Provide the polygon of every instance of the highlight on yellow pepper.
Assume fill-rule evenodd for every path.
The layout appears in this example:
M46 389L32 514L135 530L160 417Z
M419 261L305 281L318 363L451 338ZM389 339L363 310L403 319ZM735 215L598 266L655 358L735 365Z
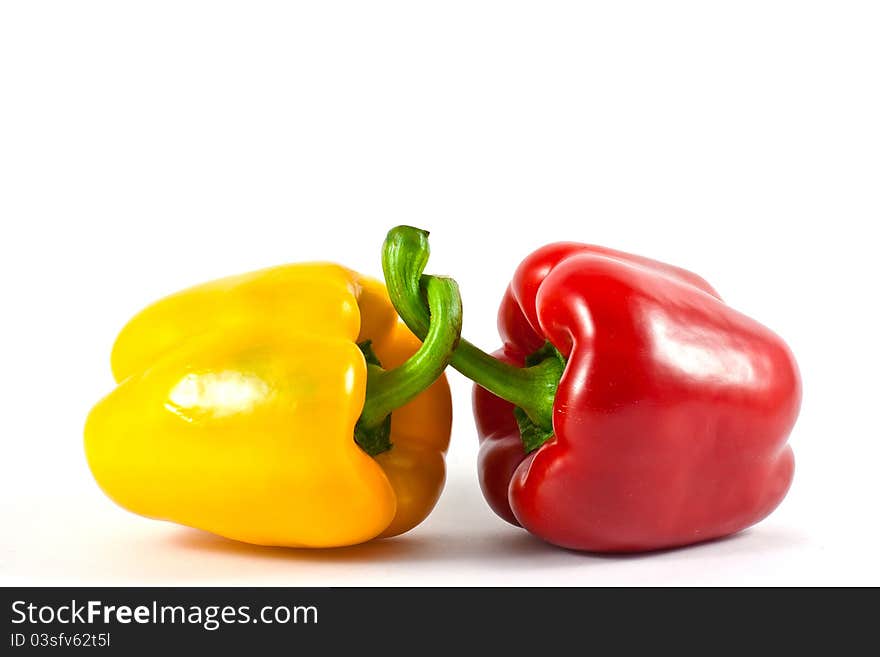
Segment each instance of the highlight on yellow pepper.
M419 524L434 507L445 481L444 457L451 431L451 398L443 371L460 336L461 302L455 281L440 278L424 290L435 320L422 345L398 318L381 283L334 264L291 264L214 281L174 294L142 310L121 330L110 359L118 386L92 409L85 426L85 450L91 471L104 492L122 507L147 517L168 520L253 544L304 547L344 546L400 534Z

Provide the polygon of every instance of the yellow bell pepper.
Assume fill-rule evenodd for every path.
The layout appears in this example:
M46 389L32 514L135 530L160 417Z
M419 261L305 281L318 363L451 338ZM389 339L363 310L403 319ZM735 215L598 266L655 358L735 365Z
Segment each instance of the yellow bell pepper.
M445 479L444 457L451 429L451 399L443 371L460 333L461 307L455 283L448 279L424 291L438 320L422 345L398 318L381 283L334 264L297 264L277 267L196 286L148 306L124 327L114 346L110 362L118 387L92 409L85 427L85 450L92 473L106 494L123 507L146 517L169 520L253 544L307 547L343 546L403 533L423 521L437 501Z

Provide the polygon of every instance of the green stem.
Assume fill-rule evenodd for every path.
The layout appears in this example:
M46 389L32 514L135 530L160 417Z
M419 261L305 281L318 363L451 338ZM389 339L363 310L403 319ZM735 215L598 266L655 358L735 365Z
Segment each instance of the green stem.
M532 423L541 429L546 440L552 432L553 405L559 380L564 369L564 361L555 349L547 350L536 364L522 368L500 361L462 338L449 362L454 368L486 389L520 408ZM410 329L421 339L435 323L432 310L425 306L423 294L430 290L434 276L422 275L430 254L427 231L407 226L399 226L390 230L383 246L383 269L389 295L398 313Z
M406 404L435 382L441 375L448 364L460 337L462 318L461 300L457 284L452 278L434 277L426 286L425 290L430 316L421 346L408 360L398 367L385 371L374 358L368 357L368 373L365 403L355 431L355 439L371 456L390 449L390 416L392 411ZM366 343L362 348L368 350L370 345Z

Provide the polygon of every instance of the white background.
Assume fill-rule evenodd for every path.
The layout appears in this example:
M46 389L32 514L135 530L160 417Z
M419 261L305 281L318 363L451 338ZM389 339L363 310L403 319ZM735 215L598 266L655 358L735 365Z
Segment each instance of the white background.
M878 512L880 459L876 224L880 215L880 13L877 2L467 2L436 3L4 2L0 7L0 351L0 583L343 585L376 584L880 584ZM332 259L377 276L384 231L400 222L432 230L432 272L455 274L465 295L465 334L478 345L495 348L495 306L517 262L533 248L555 239L585 240L670 261L701 273L737 308L761 320L788 340L799 360L805 385L803 411L791 439L797 458L796 482L782 506L759 526L729 540L658 554L610 559L558 550L495 518L478 493L468 381L452 372L456 414L446 492L430 520L400 539L326 552L255 548L129 514L107 500L92 481L83 456L81 429L90 406L113 386L107 357L116 332L137 309L166 293L203 280L289 261Z

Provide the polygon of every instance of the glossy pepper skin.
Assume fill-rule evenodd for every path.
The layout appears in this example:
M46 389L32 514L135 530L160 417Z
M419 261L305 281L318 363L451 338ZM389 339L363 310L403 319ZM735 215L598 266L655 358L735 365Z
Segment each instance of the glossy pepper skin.
M297 264L277 267L196 286L147 307L122 330L112 351L112 368L118 387L94 407L85 426L85 447L89 465L101 488L118 504L141 515L180 523L253 544L304 547L342 546L403 533L423 520L437 501L445 479L444 457L451 429L451 402L447 382L442 377L405 405L393 411L391 449L371 457L352 438L364 404L368 370L359 343L369 340L384 369L397 367L418 350L420 343L399 320L381 284L334 264Z
M504 346L496 355L517 367L549 340L567 361L552 406L552 438L527 455L511 404L476 385L473 404L480 441L479 476L484 496L498 515L550 542L567 548L600 552L634 552L686 545L738 532L767 516L783 500L793 478L794 460L786 441L798 414L802 387L794 357L784 342L767 328L727 306L705 281L691 272L640 257L586 244L560 243L540 248L521 263L500 306L499 329Z

